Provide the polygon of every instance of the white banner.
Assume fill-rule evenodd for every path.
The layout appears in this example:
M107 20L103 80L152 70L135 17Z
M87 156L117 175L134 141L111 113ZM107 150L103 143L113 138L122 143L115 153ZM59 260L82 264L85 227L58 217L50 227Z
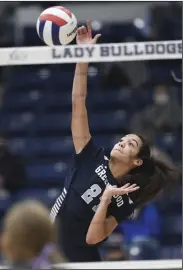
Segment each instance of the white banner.
M88 263L65 264L65 269L109 269L138 270L181 270L182 268L182 260L180 259L178 260L156 260L150 261L146 260L142 261L128 261L108 262ZM55 265L56 270L57 269L61 269L63 265Z
M4 48L0 48L0 66L13 65L20 65L43 64L69 63L86 62L100 62L123 61L131 61L154 60L182 59L182 40L177 40L175 41L142 42L126 43L87 45L80 46L76 45L63 46L51 48L46 46L40 47L26 47Z

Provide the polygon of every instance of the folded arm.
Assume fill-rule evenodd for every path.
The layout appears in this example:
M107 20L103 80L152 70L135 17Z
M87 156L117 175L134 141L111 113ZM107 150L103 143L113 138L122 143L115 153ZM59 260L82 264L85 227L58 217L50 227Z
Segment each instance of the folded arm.
M96 244L102 241L110 235L118 225L118 221L117 220L112 214L108 217L106 219L108 207L111 201L111 198L115 195L122 195L127 194L131 192L133 192L139 189L139 187L135 185L137 184L129 185L131 184L127 184L123 186L119 188L118 188L114 186L110 186L106 188L103 194L99 205L93 218L91 222L86 236L86 240L87 244Z

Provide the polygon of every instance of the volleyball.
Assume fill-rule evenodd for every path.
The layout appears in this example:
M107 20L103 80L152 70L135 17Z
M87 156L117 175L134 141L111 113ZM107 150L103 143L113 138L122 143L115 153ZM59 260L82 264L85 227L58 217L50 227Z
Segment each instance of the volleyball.
M43 42L47 45L52 47L58 45L66 45L70 43L74 39L76 35L77 25L77 20L74 14L72 13L67 9L61 6L54 6L56 7L52 7L48 8L41 13L37 21L36 27L38 35Z

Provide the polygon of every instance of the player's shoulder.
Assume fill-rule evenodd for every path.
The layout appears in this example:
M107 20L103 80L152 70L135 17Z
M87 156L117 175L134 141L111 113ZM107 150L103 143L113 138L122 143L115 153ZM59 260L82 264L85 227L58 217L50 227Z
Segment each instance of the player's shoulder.
M89 141L82 150L79 154L75 154L75 159L78 163L80 161L85 162L95 160L98 158L100 158L104 157L105 149L101 146L91 137L91 139ZM107 156L106 157L107 159Z

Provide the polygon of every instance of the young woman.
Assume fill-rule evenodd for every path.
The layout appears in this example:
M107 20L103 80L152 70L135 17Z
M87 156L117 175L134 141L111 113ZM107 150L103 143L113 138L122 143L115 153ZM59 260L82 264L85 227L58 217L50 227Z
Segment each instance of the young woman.
M25 202L22 202L15 205L9 210L5 218L4 223L3 233L1 241L1 245L3 254L8 260L8 264L14 268L12 269L47 269L51 269L51 265L54 264L63 262L63 257L59 253L57 249L56 242L56 232L55 227L52 223L49 217L49 210L40 203L35 201L29 201Z
M160 161L154 160L150 155L150 148L143 138L134 134L129 134L122 138L113 148L110 155L110 159L107 158L103 149L96 145L90 133L86 108L85 104L87 93L87 79L88 63L81 63L76 65L72 94L72 121L71 125L73 141L76 153L62 193L58 198L51 211L51 217L53 221L59 213L62 222L61 231L62 231L63 247L65 254L69 261L75 262L94 261L100 261L100 256L98 250L98 245L110 235L120 222L129 218L135 208L148 202L154 198L163 188L173 181L175 172L172 168ZM87 28L83 26L77 29L77 44L81 45L86 44L95 44L100 36L99 34L92 38L92 32L90 23L88 21Z

